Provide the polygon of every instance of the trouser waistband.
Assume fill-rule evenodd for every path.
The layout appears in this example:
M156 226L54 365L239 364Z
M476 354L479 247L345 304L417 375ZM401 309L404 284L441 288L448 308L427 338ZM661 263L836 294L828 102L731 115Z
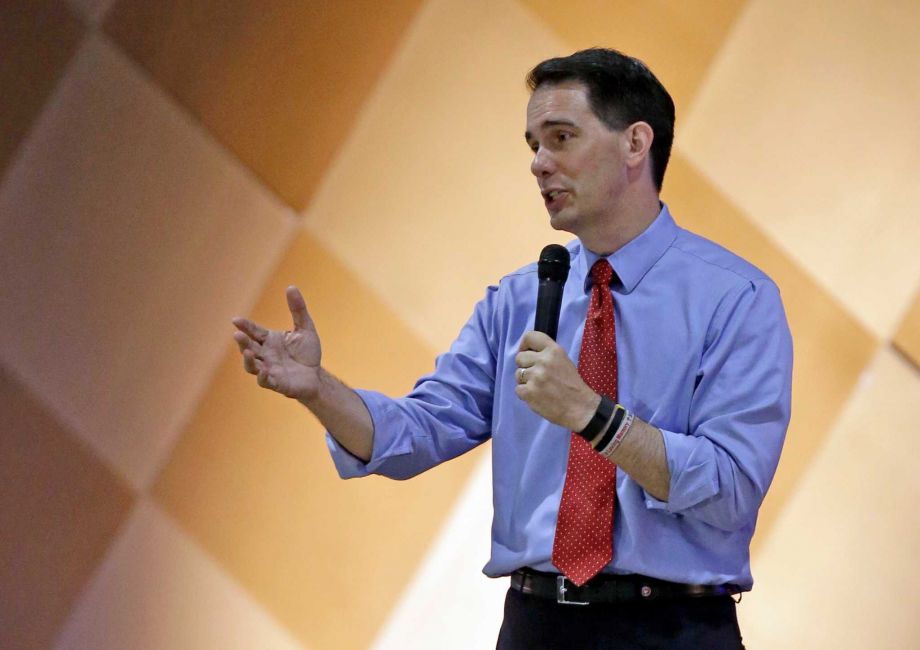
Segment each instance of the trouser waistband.
M523 593L540 597L554 599L561 604L622 603L622 602L721 596L737 594L741 592L740 587L732 584L716 585L694 585L670 582L635 574L626 575L600 574L579 588L563 575L542 572L527 568L516 570L511 576L511 587Z

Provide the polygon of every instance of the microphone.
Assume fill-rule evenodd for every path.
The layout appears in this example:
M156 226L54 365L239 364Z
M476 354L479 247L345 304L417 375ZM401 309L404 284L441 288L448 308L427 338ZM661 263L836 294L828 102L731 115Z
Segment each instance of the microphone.
M570 266L570 256L568 251L564 246L557 244L550 244L542 249L538 263L538 274L539 282L534 329L546 334L555 340L557 332L563 292Z

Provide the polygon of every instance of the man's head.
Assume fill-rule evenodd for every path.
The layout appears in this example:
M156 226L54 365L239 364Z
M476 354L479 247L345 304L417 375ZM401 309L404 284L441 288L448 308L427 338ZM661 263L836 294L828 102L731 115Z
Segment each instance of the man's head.
M652 176L656 188L660 191L670 154L673 139L675 112L672 99L660 82L642 62L612 49L593 48L577 52L569 56L549 59L538 64L527 76L527 85L532 92L542 87L577 82L585 86L591 111L610 129L619 131L637 122L646 122L654 133L650 152Z

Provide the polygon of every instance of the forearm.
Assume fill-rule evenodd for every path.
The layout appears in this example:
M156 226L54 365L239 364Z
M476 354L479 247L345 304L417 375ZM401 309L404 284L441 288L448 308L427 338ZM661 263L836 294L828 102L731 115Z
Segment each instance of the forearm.
M661 501L668 501L670 486L670 475L662 432L657 428L636 418L620 444L607 456L610 461L615 463L650 494Z
M624 471L651 495L662 501L667 501L670 489L670 475L662 431L635 417L626 433L616 445L608 445L607 450L602 450L597 446L604 444L608 428L615 426L613 421L607 423L607 427L593 436L589 442L599 451L607 451L604 455ZM600 405L601 396L592 392L590 400L582 404L571 404L573 418L570 422L573 431L583 431L588 425Z
M601 396L587 385L565 352L554 342L541 333L533 332L525 336L521 344L521 350L516 356L518 385L515 393L540 415L570 431L584 431L594 417L602 400ZM662 433L658 429L635 418L627 434L610 454L609 459L620 467L650 494L662 501L667 501L670 490L670 475ZM600 442L604 436L604 431L592 435L594 445Z
M297 400L309 409L318 419L335 440L356 457L366 462L370 460L373 449L374 425L368 409L357 393L324 369L320 369L318 389L314 395L308 398L302 397Z

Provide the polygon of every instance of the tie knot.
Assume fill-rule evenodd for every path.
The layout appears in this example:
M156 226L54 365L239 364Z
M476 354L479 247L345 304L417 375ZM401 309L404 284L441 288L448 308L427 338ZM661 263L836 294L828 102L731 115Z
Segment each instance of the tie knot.
M601 258L595 262L591 269L591 274L593 283L598 286L609 286L613 275L612 267L606 259Z

